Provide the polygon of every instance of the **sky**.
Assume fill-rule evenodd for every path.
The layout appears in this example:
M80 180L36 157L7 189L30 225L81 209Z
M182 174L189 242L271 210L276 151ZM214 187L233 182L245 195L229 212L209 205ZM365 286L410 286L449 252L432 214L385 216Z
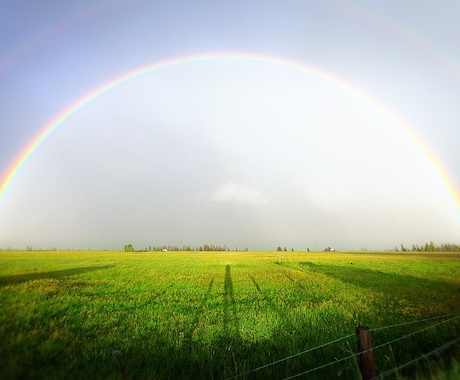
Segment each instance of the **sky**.
M0 2L0 189L0 248L121 249L129 243L139 250L148 246L217 244L233 249L272 250L279 246L301 250L322 250L327 246L340 250L380 250L428 242L460 244L460 48L459 1L288 1L159 1L125 0L76 2L5 0Z

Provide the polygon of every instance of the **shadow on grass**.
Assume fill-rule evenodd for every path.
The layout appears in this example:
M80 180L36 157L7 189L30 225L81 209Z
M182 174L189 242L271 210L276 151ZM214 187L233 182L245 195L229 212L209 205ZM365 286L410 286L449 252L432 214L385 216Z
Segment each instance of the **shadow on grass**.
M151 331L148 336L136 337L123 344L117 346L119 354L111 356L109 347L105 350L86 348L82 349L71 342L67 346L57 347L43 355L26 355L27 360L23 360L25 348L28 352L37 346L34 341L28 342L28 337L24 338L25 347L21 347L22 352L7 352L8 364L2 367L5 356L0 359L0 374L4 378L45 378L80 379L84 378L107 379L281 379L313 369L308 375L308 379L326 379L337 378L339 373L341 379L360 379L359 369L355 368L353 359L341 362L337 361L350 355L345 341L273 365L269 364L296 353L280 349L273 349L277 342L276 335L254 342L238 340L238 346L228 347L228 337L216 337L211 343L199 342L191 342L187 348L174 344L168 335L157 330ZM402 363L407 362L417 356L413 352L400 359ZM413 379L414 370L413 366L403 375ZM451 355L460 359L460 351L458 347ZM331 366L319 368L327 364ZM382 360L376 359L381 364Z
M408 297L412 300L417 299L417 303L421 300L429 300L431 296L439 302L440 298L448 299L452 298L457 300L457 304L452 306L458 310L460 307L460 299L456 295L460 294L460 285L454 283L439 281L407 275L387 273L369 269L360 268L350 263L349 266L341 266L321 265L310 262L299 262L300 267L308 268L308 270L328 276L346 283L384 293L390 295Z
M53 271L41 272L35 272L10 276L0 276L0 287L10 285L14 285L36 280L49 279L60 279L65 278L71 276L76 276L84 273L96 271L110 268L115 265L106 265L104 266L94 266L74 268L65 269Z
M258 283L254 277L250 277L262 299L269 304L269 308L281 318L284 322L272 331L271 335L256 341L248 341L241 337L238 303L232 277L231 266L226 264L222 303L223 315L221 332L215 335L211 342L192 341L191 336L194 327L206 311L206 303L210 298L215 279L210 280L207 290L195 312L191 328L185 335L180 345L175 344L168 336L158 331L151 331L148 337L138 337L127 347L121 347L122 355L111 359L108 354L98 362L89 362L89 372L96 377L105 377L170 379L174 378L187 379L254 379L283 378L300 373L312 367L318 367L336 356L344 353L345 343L340 341L339 346L331 347L315 354L290 359L274 365L269 364L298 352L292 350L294 346L285 343L286 330L300 330L305 326L306 320L296 321L287 316L286 309L275 303ZM344 380L357 378L350 365L341 363L339 367L335 366L311 374L310 379L332 378L339 370ZM302 336L298 336L297 345L304 346ZM84 372L76 376L88 377ZM325 337L318 336L319 341ZM313 346L319 342L311 342Z
M214 283L214 279L212 277L209 284L206 292L201 302L199 307L197 308L195 312L194 317L188 329L184 335L184 338L190 342L192 342L192 336L195 328L198 324L200 319L200 316L205 312L206 308L206 304L210 297Z
M226 265L226 268L224 284L224 298L223 302L224 316L223 327L225 336L230 337L235 337L238 339L240 338L239 329L239 324L237 315L236 304L234 293L233 284L230 265Z
M284 323L282 324L283 328L276 334L282 339L283 344L289 345L289 334L286 334L286 332L298 331L299 329L298 323L295 320L293 314L289 313L286 307L276 303L273 298L272 298L262 289L253 276L250 277L257 291L268 306L279 318ZM307 326L309 321L305 321L303 327ZM295 281L291 279L293 282Z
M330 363L334 364L307 375L309 379L324 379L337 377L338 372L343 380L361 378L353 366L353 361L337 362L340 358L350 355L348 344L344 341L251 373L245 373L302 351L294 347L312 348L341 336L327 336L327 331L321 327L311 332L314 339L305 347L305 337L302 333L286 335L285 330L298 331L313 329L306 318L293 318L286 313L288 309L271 298L270 292L262 286L251 276L254 286L273 313L279 315L284 322L257 340L242 339L240 332L241 316L238 303L238 286L234 288L231 267L227 264L224 275L223 298L218 306L224 313L220 332L205 341L191 339L194 329L207 311L207 302L213 299L214 278L204 286L202 299L195 310L189 328L184 337L176 339L177 335L158 327L153 327L142 333L136 330L123 332L104 343L105 347L98 345L96 339L90 340L83 331L60 335L57 340L45 334L41 338L30 334L23 334L20 345L6 349L0 345L0 378L63 378L70 379L93 378L130 379L225 379L241 374L238 379L253 379L284 378ZM354 268L332 268L303 262L304 269L318 272L358 286L371 286L385 291L390 289L404 276L383 275L379 272ZM39 274L43 278L59 278L108 267L98 267L78 268ZM402 351L400 360L403 364L420 354ZM291 345L285 343L287 337L295 338ZM111 349L120 350L118 355L110 355ZM48 344L40 351L36 350L43 347L43 338ZM418 286L427 286L426 282L421 281ZM301 282L298 286L305 287L309 285ZM460 357L458 348L454 354ZM422 342L414 341L422 347Z

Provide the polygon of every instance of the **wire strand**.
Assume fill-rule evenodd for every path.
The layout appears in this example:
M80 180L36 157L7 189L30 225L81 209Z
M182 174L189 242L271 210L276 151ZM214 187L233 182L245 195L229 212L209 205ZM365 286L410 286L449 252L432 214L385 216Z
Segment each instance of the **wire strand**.
M460 314L456 316L444 321L438 323L419 330L414 332L395 339L393 340L374 347L370 350L362 351L363 353L366 352L377 349L396 342L400 340L404 339L430 329L449 322L456 319L460 316Z
M365 350L338 360L328 363L292 376L285 378L285 380L292 379L315 371L329 366L355 357L359 355L385 346L415 335L422 332L443 324L447 323L460 317L460 312L441 316L427 318L422 320L413 321L404 323L382 327L369 330L370 332L418 323L421 323L444 318L450 318L433 325L432 325L382 344L376 346L368 350ZM275 361L248 371L236 375L226 379L228 380L232 380L269 367L285 361L305 354L351 337L356 334L352 334L345 336L304 351Z
M385 372L380 374L376 377L371 380L374 380L381 379L388 375L389 375L403 368L415 363L420 360L440 353L444 351L452 345L458 342L460 342L460 337L459 337L425 354L423 354L417 358L397 367L391 369Z
M372 332L378 331L386 329L404 326L417 323L421 323L433 320L451 317L456 316L460 316L460 312L456 313L455 313L447 315L432 317L426 319L408 322L387 326L370 329L369 331Z
M228 380L232 380L249 374L269 367L280 363L285 361L302 355L307 353L327 346L338 342L351 337L356 334L351 334L334 340L313 348L311 348L302 352L289 356L267 364L256 368L234 376L227 379Z
M289 380L306 374L316 371L320 369L325 368L334 364L336 364L349 359L359 356L362 353L355 353L357 354L350 355L346 357L317 367L303 372L283 379L285 380Z
M283 380L288 380L296 378L307 374L327 367L355 357L367 352L377 349L414 335L429 329L435 327L453 320L460 316L460 312L457 316L450 319L417 331L413 333L404 336L374 347L346 357L317 367L289 377L288 377ZM440 353L445 349L444 346L448 346L446 348L460 340L460 337L439 348L432 351L436 353L438 349Z

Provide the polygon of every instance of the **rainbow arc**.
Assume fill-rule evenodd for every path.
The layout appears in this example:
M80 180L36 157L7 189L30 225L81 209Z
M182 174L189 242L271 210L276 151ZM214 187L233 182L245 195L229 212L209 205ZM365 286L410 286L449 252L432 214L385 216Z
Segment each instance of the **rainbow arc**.
M190 55L161 61L141 67L117 77L88 93L70 105L44 126L36 136L26 145L22 151L13 161L0 180L0 203L4 200L6 193L16 177L31 158L36 150L43 144L50 135L81 109L103 94L133 79L151 72L195 62L232 60L236 61L263 62L297 70L302 73L315 76L342 88L361 99L384 115L408 136L411 141L419 148L438 174L447 189L460 218L460 197L449 177L431 153L411 131L407 124L368 94L344 80L322 70L294 61L264 55L235 53L214 53L210 54Z

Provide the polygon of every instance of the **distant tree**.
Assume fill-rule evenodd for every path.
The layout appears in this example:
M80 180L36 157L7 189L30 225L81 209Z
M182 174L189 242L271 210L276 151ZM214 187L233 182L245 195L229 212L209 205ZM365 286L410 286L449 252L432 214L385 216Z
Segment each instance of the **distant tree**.
M401 246L401 251L406 252L410 250L412 251L419 252L459 252L460 250L460 245L448 243L444 243L440 245L437 245L433 243L433 241L428 242L430 243L426 242L426 243L419 246L416 244L412 244L412 248L410 249L406 248L402 243ZM398 252L398 249L399 248L395 247L394 251Z
M129 244L124 246L124 251L127 252L133 252L134 250L134 249L132 245L133 244Z
M282 249L279 245L277 248L277 251L282 251Z

